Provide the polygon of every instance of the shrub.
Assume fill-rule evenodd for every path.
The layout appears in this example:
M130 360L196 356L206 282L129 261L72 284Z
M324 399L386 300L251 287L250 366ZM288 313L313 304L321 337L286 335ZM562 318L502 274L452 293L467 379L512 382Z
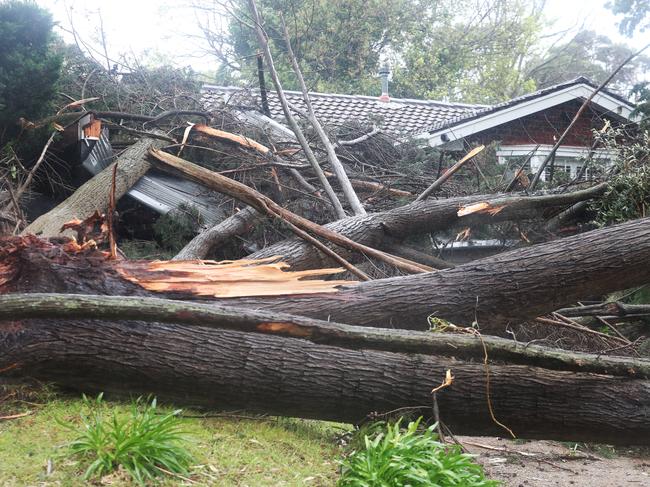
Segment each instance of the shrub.
M401 428L401 420L393 424L373 425L370 429L371 435L363 435L363 446L352 452L342 463L342 475L337 485L344 487L389 487L410 486L415 487L434 486L485 487L498 486L497 481L486 480L482 467L472 461L472 455L462 453L458 445L446 445L439 442L434 426L418 432L420 419L409 423L406 429Z
M84 395L84 404L89 410L88 414L81 413L82 430L79 435L69 446L69 454L91 462L84 475L85 480L95 477L101 477L121 467L140 485L164 473L162 469L172 473L186 474L193 458L183 444L185 435L181 428L180 410L164 413L158 411L155 397L150 403L138 399L131 406L130 414L125 417L121 417L114 413L109 418L104 415L104 410L101 393L96 399L90 400ZM68 428L77 429L73 424L65 424Z

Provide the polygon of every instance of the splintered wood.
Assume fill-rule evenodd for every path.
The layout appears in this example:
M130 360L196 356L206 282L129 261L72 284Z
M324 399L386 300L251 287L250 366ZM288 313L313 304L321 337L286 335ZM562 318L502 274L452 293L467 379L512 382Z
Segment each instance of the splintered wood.
M488 202L482 202L467 206L462 207L457 211L457 216L460 217L466 216L472 214L480 214L485 213L493 216L497 214L504 209L508 205L494 206Z
M336 280L328 281L313 279L303 280L309 277L321 277L342 272L341 268L307 270L301 271L286 271L288 264L276 261L280 258L276 256L259 260L215 261L121 261L116 264L117 270L122 277L150 291L188 293L198 296L209 296L223 298L251 296L270 296L296 294L331 293L336 292L339 285L355 283L354 281Z
M294 295L337 292L340 285L357 284L356 280L323 280L319 278L343 272L342 268L331 268L296 271L286 270L291 266L280 261L281 257L277 256L256 260L218 261L202 260L172 261L152 261L112 259L110 253L97 249L97 239L86 239L63 238L52 241L32 235L0 238L0 294L7 292L12 282L30 259L25 254L38 254L38 259L47 259L66 269L96 269L98 276L110 270L116 271L120 278L153 292L222 298L240 297ZM71 228L84 232L87 221L77 221L66 224Z

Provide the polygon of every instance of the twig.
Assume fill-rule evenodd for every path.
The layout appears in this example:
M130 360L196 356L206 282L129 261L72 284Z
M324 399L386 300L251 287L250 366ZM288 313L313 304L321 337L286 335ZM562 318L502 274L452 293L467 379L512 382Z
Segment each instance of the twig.
M611 340L615 340L627 344L627 341L621 339L617 337L611 336L583 326L569 323L563 321L557 320L542 317L538 317L534 320L540 323L553 325L568 328L579 331L583 333L589 334L603 338Z
M29 172L25 180L21 186L17 189L15 195L15 199L18 201L30 185L35 174L38 169L44 160L46 153L54 138L58 131L53 131L45 145L39 157L34 165Z
M4 416L0 416L0 420L9 420L16 419L27 416L32 414L32 411L26 411L28 412Z

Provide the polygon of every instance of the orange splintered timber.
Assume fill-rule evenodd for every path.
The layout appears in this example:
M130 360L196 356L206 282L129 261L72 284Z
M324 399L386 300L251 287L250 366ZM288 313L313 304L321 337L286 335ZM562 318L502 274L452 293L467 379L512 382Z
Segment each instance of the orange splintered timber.
M252 139L210 127L203 124L196 124L191 127L192 129L209 136L229 140L245 147L248 147L256 150L263 154L267 154L270 150L269 148Z
M456 214L460 217L465 216L476 213L486 213L491 215L495 215L504 209L507 205L496 206L492 206L489 202L482 202L460 208Z
M343 272L343 269L321 269L298 271L286 271L289 265L278 261L278 256L255 260L221 261L223 262L194 260L188 261L119 261L114 264L122 277L151 291L188 293L199 296L210 296L222 298L253 296L269 296L299 294L326 293L336 292L339 285L355 284L355 281L339 280L324 281L304 278L325 276Z

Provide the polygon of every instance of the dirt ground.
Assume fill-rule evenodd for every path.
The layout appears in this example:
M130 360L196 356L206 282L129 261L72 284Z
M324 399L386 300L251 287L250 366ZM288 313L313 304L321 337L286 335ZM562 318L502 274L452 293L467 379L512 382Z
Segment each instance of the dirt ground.
M650 448L625 448L564 443L548 441L517 441L488 437L466 437L462 436L457 438L470 453L479 455L477 459L485 468L486 472L490 478L501 481L504 487L547 487L551 486L588 487L650 486Z

